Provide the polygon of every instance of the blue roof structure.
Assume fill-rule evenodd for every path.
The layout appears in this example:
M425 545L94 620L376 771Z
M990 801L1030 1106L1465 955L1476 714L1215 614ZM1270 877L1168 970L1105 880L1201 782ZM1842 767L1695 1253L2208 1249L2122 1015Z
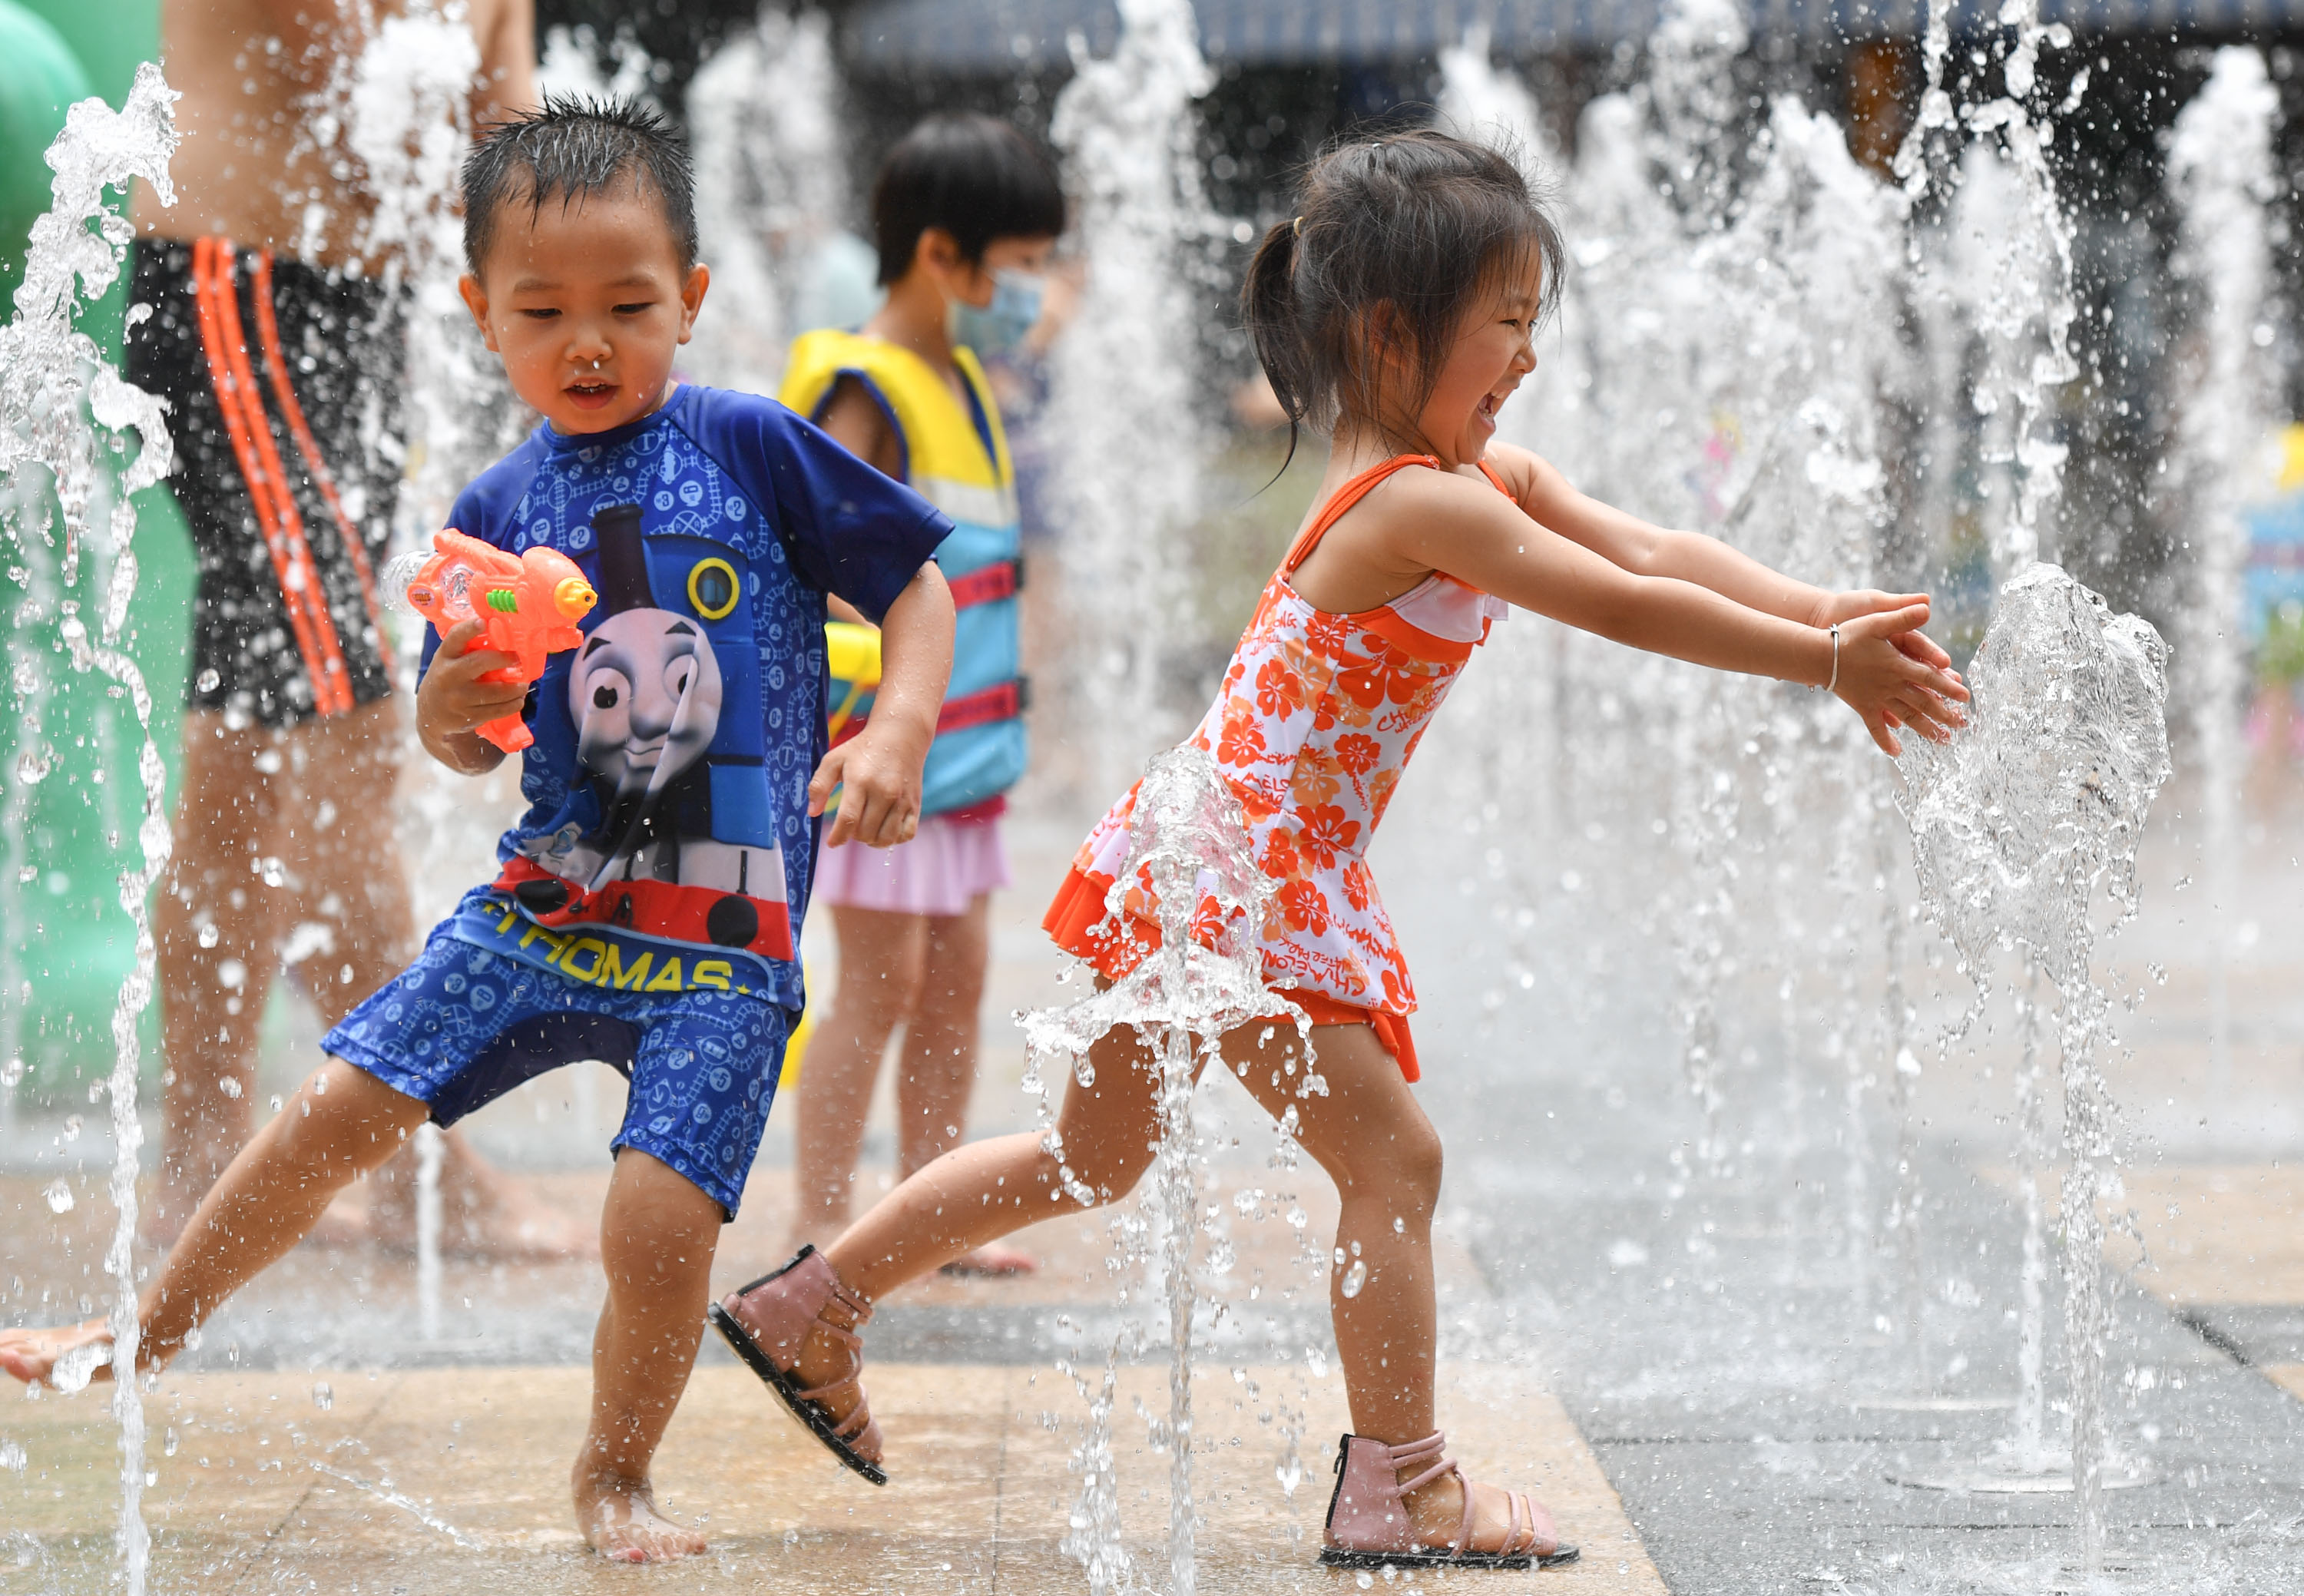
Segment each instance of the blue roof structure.
M1278 65L1418 57L1461 42L1470 30L1486 27L1495 49L1509 55L1606 47L1653 33L1669 0L1199 0L1201 49L1212 62ZM868 69L986 72L1050 67L1069 60L1068 38L1078 34L1092 55L1109 55L1121 28L1115 0L868 0L851 13L843 30L848 59ZM2246 34L2304 23L2304 0L2042 0L2043 19L2094 37L2173 30ZM1747 0L1754 34L1849 39L1919 34L1926 21L1926 0ZM1997 25L1998 0L1961 0L1953 15L1956 32L1975 32Z

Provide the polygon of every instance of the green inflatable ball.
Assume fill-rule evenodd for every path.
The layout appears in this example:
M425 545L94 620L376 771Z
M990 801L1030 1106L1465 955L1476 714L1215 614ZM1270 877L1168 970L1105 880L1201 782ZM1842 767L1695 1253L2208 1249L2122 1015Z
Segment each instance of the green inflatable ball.
M30 226L49 207L51 173L43 157L64 124L69 106L95 93L77 57L50 24L13 0L0 0L0 305L13 307L13 293L21 278Z

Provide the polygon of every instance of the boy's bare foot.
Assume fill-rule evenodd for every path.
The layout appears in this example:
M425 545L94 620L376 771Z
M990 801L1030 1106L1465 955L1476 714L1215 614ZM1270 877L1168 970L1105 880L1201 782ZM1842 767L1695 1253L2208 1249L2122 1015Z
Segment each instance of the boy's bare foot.
M0 1371L28 1384L44 1384L70 1396L86 1388L92 1379L110 1379L109 1364L112 1349L112 1333L107 1320L97 1317L74 1326L0 1330Z
M579 1475L572 1488L576 1517L586 1540L597 1554L610 1560L631 1563L650 1563L703 1554L708 1548L704 1535L660 1514L655 1504L649 1481L613 1475Z

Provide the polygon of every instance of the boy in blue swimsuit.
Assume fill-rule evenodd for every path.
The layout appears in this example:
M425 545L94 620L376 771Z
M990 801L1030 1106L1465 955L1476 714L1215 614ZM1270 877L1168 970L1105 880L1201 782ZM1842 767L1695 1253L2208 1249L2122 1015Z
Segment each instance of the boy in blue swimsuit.
M826 839L891 846L912 836L953 649L953 605L930 556L953 523L773 400L671 383L673 352L689 338L704 297L686 152L657 117L627 106L550 101L479 140L465 167L467 303L518 395L546 420L458 500L453 524L511 553L545 544L573 558L600 596L578 649L556 656L527 698L526 815L502 840L498 879L470 892L405 972L359 1006L325 1039L329 1057L201 1202L142 1303L135 1363L162 1365L232 1291L295 1244L345 1183L382 1162L428 1117L445 1125L523 1081L567 1061L603 1057L627 1071L631 1087L602 1226L608 1293L595 1345L593 1416L572 1479L580 1527L602 1555L637 1562L701 1551L702 1538L655 1511L648 1464L693 1364L718 1228L737 1209L802 993L796 947L823 811L839 790ZM463 651L479 629L467 623L428 654L417 709L425 749L454 769L477 774L504 758L474 728L522 707L523 689L479 680L505 657ZM826 748L826 596L834 594L884 626L884 680L866 733ZM0 1332L0 1368L21 1380L74 1386L117 1351L101 1319L65 1329Z

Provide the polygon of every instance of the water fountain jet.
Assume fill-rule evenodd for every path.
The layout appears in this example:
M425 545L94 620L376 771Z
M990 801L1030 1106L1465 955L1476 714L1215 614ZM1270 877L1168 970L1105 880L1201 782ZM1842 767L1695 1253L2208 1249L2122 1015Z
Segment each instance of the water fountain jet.
M171 90L155 64L145 64L118 113L97 98L74 105L46 158L54 174L52 208L34 224L13 318L0 332L0 468L12 490L6 531L18 546L60 537L59 595L77 590L80 558L102 550L111 565L92 624L77 598L59 596L57 636L75 671L105 675L131 705L143 734L136 766L144 801L136 836L141 862L120 871L117 899L133 929L135 964L113 1012L114 1066L102 1086L109 1103L114 1155L107 1188L117 1216L104 1265L114 1286L109 1317L112 1341L100 1358L115 1363L112 1408L119 1431L121 1502L115 1539L123 1590L142 1596L151 1541L140 1508L145 1477L142 1380L134 1373L140 1329L134 1251L138 1217L140 1020L153 994L157 955L146 903L170 854L163 763L149 734L152 698L122 638L138 575L132 495L165 479L174 457L161 403L117 376L75 318L115 281L133 231L105 198L140 177L164 204L174 202L167 168L177 145ZM47 517L42 488L54 495L58 514ZM100 1359L73 1372L83 1386ZM92 512L109 497L100 528Z
M2074 1490L2080 1500L2082 1572L2092 1576L2102 1561L2104 1490L2144 1481L2149 1470L2112 1453L2103 1400L2107 1312L2100 1202L2117 1196L2114 1108L2096 1060L2110 1038L2107 998L2090 975L2090 957L2103 930L2092 917L2101 894L2118 925L2134 915L2139 897L2136 859L2147 811L2171 768L2164 717L2166 646L2145 620L2112 612L2101 598L2052 565L2035 564L2009 581L1969 677L1976 699L1969 726L1943 745L1910 738L1899 764L1925 912L1961 957L1978 992L1968 1023L1984 1007L1997 953L2020 948L2028 968L2055 986L2064 1092L2063 1143L2070 1163L2059 1201L2065 1277L2065 1354L2072 1410L2069 1453L2058 1458L2036 1436L2043 1374L2037 1347L2019 1347L2025 1380L2014 1443L1967 1474L1911 1477L1906 1484L1963 1490ZM2034 1068L2029 1011L2020 1094Z

